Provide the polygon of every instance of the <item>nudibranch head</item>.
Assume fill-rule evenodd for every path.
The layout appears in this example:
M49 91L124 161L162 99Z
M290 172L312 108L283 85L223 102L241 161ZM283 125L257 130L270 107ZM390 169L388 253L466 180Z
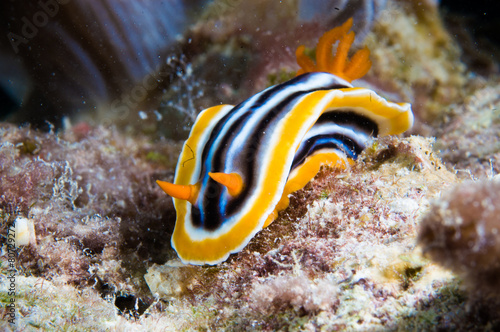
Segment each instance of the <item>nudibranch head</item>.
M367 47L357 51L352 57L350 61L348 59L348 52L354 40L355 36L354 32L349 32L354 20L351 18L341 26L334 28L323 35L319 40L316 50L316 63L304 53L306 47L302 45L297 48L296 53L297 62L301 68L297 73L297 76L307 72L327 72L335 75L349 82L362 77L368 72L371 67L371 62L369 59L370 52ZM332 51L332 47L338 40L338 46L334 55Z
M224 105L208 108L199 114L180 155L173 184L157 180L161 188L174 198L177 218L171 243L184 263L199 264L216 264L225 260L232 253L240 251L257 232L271 223L289 203L288 196L306 185L316 174L322 165L340 168L349 167L374 136L401 133L411 127L413 120L410 104L389 102L371 90L353 87L349 82L364 75L370 67L367 49L358 51L349 62L346 55L355 35L348 32L352 24L351 19L343 25L328 32L320 39L316 53L316 64L303 54L303 46L297 50L297 61L302 67L302 74L289 81L266 89L236 106ZM331 44L338 40L337 54L331 55Z

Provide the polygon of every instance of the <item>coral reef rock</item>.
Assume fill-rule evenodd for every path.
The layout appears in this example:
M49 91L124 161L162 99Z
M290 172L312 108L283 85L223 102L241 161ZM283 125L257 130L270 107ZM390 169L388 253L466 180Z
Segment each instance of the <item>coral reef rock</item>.
M436 148L440 150L443 160L446 164L455 168L461 177L476 177L483 178L500 172L500 82L493 82L479 89L466 98L465 102L453 108L453 112L447 115L448 120L437 133Z
M483 300L489 298L495 299L500 304L498 297L500 293L500 238L500 179L495 179L476 182L465 182L453 188L434 204L431 209L423 219L419 236L419 241L425 253L438 262L451 269L463 277L470 292Z

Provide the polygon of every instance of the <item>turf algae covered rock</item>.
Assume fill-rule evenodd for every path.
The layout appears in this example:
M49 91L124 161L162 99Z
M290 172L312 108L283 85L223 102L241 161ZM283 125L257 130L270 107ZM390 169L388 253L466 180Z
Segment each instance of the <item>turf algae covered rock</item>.
M419 241L428 256L459 274L466 281L466 286L473 297L484 299L491 299L500 304L498 297L500 290L500 281L498 277L500 273L500 178L473 182L465 182L455 187L434 203L430 211L423 219L419 236Z

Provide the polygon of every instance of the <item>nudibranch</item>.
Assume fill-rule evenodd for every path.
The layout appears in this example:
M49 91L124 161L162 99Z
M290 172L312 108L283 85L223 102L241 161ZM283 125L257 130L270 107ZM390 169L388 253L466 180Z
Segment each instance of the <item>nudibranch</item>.
M305 186L317 173L322 165L340 168L348 168L374 136L400 134L412 126L413 118L410 104L390 102L368 89L353 87L350 82L365 75L371 66L368 48L361 49L348 60L348 51L354 39L354 33L349 31L352 25L352 18L342 25L325 33L319 40L316 50L316 62L305 55L303 45L296 50L297 61L301 68L296 77L289 81L266 89L236 106L222 105L209 108L199 114L183 147L176 169L174 184L162 181L156 181L164 191L173 197L177 218L171 242L182 262L193 264L217 264L227 259L230 254L242 250L255 234L270 224L289 203L289 195ZM338 45L334 56L331 48L338 41Z

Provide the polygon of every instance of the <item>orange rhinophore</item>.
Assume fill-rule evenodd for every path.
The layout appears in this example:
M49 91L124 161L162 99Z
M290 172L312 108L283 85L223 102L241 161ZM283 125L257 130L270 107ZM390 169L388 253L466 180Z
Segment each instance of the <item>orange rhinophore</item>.
M194 204L197 198L199 190L199 185L184 185L174 184L164 181L156 180L157 183L165 193L175 198L189 201L192 204Z
M236 173L232 173L228 174L220 172L218 173L209 172L208 175L215 181L223 185L227 188L230 195L236 196L242 192L243 188L243 181L240 175Z

